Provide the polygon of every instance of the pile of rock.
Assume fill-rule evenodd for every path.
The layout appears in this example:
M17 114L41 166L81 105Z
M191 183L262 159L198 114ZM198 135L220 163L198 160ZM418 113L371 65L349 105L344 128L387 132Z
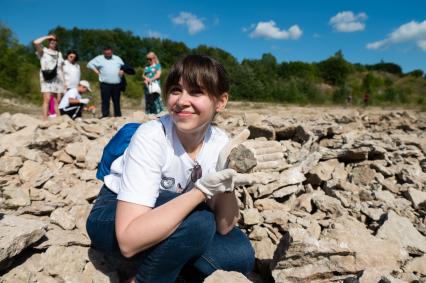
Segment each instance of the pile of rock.
M352 110L337 114L325 113L300 117L264 116L257 114L231 115L226 113L217 117L216 124L234 135L247 126L251 132L250 138L231 153L229 166L242 173L247 182L246 186L237 188L241 211L240 225L248 235L256 251L256 272L248 279L257 282L373 282L417 282L426 279L426 116L412 112L389 112L362 114ZM142 122L151 118L137 112L132 117L112 119L89 119L72 121L64 117L45 123L26 115L5 113L0 116L0 266L1 282L115 282L128 275L121 267L128 264L106 257L89 248L90 243L85 230L85 221L101 185L94 175L104 146L117 129L127 122ZM217 272L207 282L225 282L230 275L235 282L249 282L242 275Z
M135 113L132 117L112 119L89 119L74 121L65 116L44 123L27 115L3 113L0 118L0 266L1 282L117 282L120 275L117 271L120 263L106 258L89 248L90 242L86 234L85 223L93 201L97 195L102 183L96 179L96 170L104 146L118 129L127 122L142 122L150 119L142 113Z
M356 112L346 116L319 115L313 119L298 120L247 114L238 124L249 126L252 139L242 144L230 154L230 166L245 175L250 185L238 189L242 217L240 223L251 240L256 252L257 268L266 280L278 282L358 282L411 282L426 281L426 124L425 116L404 112L394 112L378 115L361 115Z

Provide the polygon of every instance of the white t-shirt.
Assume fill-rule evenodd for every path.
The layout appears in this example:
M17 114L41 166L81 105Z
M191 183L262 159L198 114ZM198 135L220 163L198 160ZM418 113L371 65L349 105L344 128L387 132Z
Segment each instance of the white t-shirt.
M229 139L225 133L214 126L210 126L206 132L202 148L198 154L195 162L190 157L184 149L174 129L174 125L169 115L165 115L158 120L154 120L141 125L137 130L124 154L118 158L112 163L110 175L105 176L104 180L107 187L118 194L117 198L120 200L137 204L153 207L159 194L160 189L169 191L180 192L180 188L185 188L190 178L191 172L197 162L201 166L203 176L215 171L218 156L220 151L225 145Z
M80 81L81 71L80 73L80 68L79 64L75 63L74 65L67 60L66 59L63 68L64 74L65 84L67 88L68 89L77 87Z
M59 105L58 107L59 109L63 109L64 111L68 111L76 108L80 106L78 105L74 105L70 106L69 100L70 98L77 99L81 99L81 96L77 89L78 88L74 88L70 89L66 92L61 100Z

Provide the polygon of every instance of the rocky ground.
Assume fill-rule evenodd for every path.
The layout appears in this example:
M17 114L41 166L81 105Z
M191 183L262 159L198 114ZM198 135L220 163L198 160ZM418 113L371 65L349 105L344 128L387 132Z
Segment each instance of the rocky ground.
M231 105L230 110L217 117L216 124L232 135L247 127L251 130L250 138L231 153L230 165L244 175L248 185L237 188L242 217L239 225L247 233L256 251L256 272L247 277L236 273L216 272L204 282L426 282L426 114L401 110L317 108L301 108L239 103ZM69 120L63 116L45 123L29 115L2 113L0 119L0 282L117 282L130 274L130 266L121 259L108 258L89 248L90 243L85 232L85 220L102 183L95 179L96 168L104 146L112 135L126 122L144 122L151 118L140 112L128 113L127 118Z

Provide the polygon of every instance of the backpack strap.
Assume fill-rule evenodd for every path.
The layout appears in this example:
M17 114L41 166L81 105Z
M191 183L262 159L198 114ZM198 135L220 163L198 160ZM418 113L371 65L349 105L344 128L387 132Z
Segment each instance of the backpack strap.
M103 181L105 176L110 174L110 169L112 164L114 160L123 155L129 144L134 134L138 128L142 123L127 123L114 135L104 148L102 156L100 161L98 165L98 169L96 174L96 178ZM158 119L161 123L163 130L165 136L166 134L166 130L164 125L161 119Z
M161 119L162 118L157 119L159 120L162 126L163 131L165 136L166 136L166 130L164 125Z
M112 164L115 159L122 155L127 148L134 134L138 128L142 123L128 123L123 126L111 139L105 147L100 161L98 165L98 168L96 176L98 180L104 181L104 176L109 175L110 173L110 169Z

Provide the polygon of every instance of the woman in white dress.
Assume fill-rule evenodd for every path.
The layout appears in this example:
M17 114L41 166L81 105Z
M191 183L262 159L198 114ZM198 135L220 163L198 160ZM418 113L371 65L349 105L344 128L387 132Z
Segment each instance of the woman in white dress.
M47 120L48 114L48 110L50 97L53 96L55 99L55 111L57 115L59 115L58 104L61 98L62 93L64 93L64 79L63 68L64 60L60 51L58 50L57 39L55 35L48 35L39 38L33 41L33 43L36 49L36 53L39 57L41 66L40 73L40 78L41 90L43 97L43 104L42 109L43 119ZM45 80L42 73L43 70L51 70L55 68L57 65L57 74L53 79L49 80ZM48 47L42 46L42 43L47 40L49 41Z
M64 71L65 87L64 85L65 90L78 87L78 85L80 81L81 73L79 64L77 62L79 57L78 56L77 52L75 50L71 50L66 53L66 58L63 69Z

